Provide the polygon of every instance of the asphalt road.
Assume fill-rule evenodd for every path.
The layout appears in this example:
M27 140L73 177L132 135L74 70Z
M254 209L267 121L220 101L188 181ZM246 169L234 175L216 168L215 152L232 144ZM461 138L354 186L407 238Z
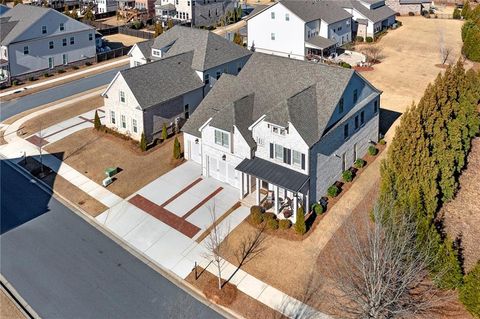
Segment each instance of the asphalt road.
M137 319L150 318L221 318L223 317L185 292L115 243L21 174L2 161L0 165L1 176L1 200L0 270L2 274L37 313L44 318L82 319L115 318Z
M128 64L108 71L69 82L65 84L41 91L37 93L30 94L20 98L0 103L0 121L3 121L8 118L22 112L41 105L49 103L104 85L110 82L118 71L128 68Z

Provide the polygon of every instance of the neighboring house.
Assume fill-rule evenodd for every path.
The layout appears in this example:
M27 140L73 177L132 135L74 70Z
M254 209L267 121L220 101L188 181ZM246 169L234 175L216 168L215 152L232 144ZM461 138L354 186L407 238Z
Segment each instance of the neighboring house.
M155 3L155 13L158 20L165 22L169 19L172 19L181 23L191 23L195 26L210 26L215 25L223 19L225 18L226 12L234 10L238 4L236 0L157 0Z
M118 4L116 0L95 0L96 8L96 13L104 13L113 12L117 10L118 6Z
M397 12L401 15L407 15L411 14L418 15L422 14L422 10L429 10L432 5L432 0L385 0L387 6L388 6L396 12Z
M10 9L9 7L3 4L0 4L0 15L4 13Z
M258 205L265 193L261 189L269 192L275 204L274 211L283 219L280 203L286 199L294 214L290 217L295 220L296 209L300 204L309 208L311 204L320 200L326 193L329 186L341 179L342 172L350 168L356 159L365 155L369 146L378 141L379 123L380 92L354 70L280 57L268 54L254 53L238 76L224 74L200 104L182 129L184 133L184 147L185 157L202 165L202 175L210 176L227 183L239 189L239 197L253 196Z
M300 59L304 59L308 54L321 55L326 55L337 47L352 41L351 22L352 15L347 12L335 3L324 1L285 0L276 3L248 16L247 21L248 37L248 48L254 47L255 51Z
M146 63L151 62L151 52L152 46L154 42L154 38L150 40L143 41L135 44L133 46L128 53L130 63L130 67L138 66Z
M96 52L94 28L69 17L53 9L35 6L19 4L0 16L0 42L1 46L0 51L2 68L8 71L12 79L29 76L74 63L78 64L90 61L95 58Z
M331 2L337 3L353 16L352 32L355 34L364 38L369 37L374 37L376 33L392 26L395 22L395 18L396 12L389 7L385 5L385 0L335 0Z
M148 16L153 17L155 14L155 0L135 0L135 8L140 10L142 11L146 11L148 15Z
M237 74L243 67L252 53L244 48L233 43L209 31L179 26L176 26L151 41L147 41L140 43L133 47L129 54L133 68L119 72L110 84L103 94L105 100L106 120L107 126L131 137L136 140L140 140L141 134L144 133L148 143L159 137L164 123L171 129L182 125L184 121L193 113L200 102L223 73Z

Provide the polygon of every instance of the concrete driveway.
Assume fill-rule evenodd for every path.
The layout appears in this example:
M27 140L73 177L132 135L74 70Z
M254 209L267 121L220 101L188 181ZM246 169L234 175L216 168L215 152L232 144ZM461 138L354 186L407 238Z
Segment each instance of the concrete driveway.
M235 188L212 178L205 178L201 176L201 168L199 164L190 161L183 164L152 182L124 201L98 216L97 220L137 249L145 254L160 265L172 271L184 279L192 269L195 262L201 261L205 252L204 246L199 239L212 224L212 214L218 217L222 216L239 201L239 191ZM225 230L232 230L248 216L249 208L241 206L229 214L221 222L219 227Z

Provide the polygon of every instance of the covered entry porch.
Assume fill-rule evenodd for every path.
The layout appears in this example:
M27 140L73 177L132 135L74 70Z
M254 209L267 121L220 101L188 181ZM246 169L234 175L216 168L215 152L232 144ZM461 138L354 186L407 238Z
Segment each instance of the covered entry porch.
M240 184L240 199L246 199L253 205L258 205L264 207L266 211L272 212L276 215L278 219L289 219L295 223L298 207L308 207L309 199L309 176L288 168L260 158L254 158L252 159L244 159L235 169L241 173Z

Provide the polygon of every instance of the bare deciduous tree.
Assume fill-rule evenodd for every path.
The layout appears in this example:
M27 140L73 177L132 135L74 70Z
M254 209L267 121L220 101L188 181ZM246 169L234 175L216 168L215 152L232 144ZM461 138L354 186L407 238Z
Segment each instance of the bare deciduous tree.
M452 52L452 48L451 47L441 46L440 49L441 59L442 65L449 64L450 64L450 56Z
M214 202L210 210L211 216L211 230L209 234L204 241L204 247L206 248L206 252L202 256L207 259L212 261L217 269L218 285L218 290L222 289L222 271L221 271L223 259L221 256L224 255L229 248L228 239L228 235L230 231L230 226L225 224L220 226L215 212L215 205Z
M256 228L254 232L244 235L239 245L234 252L235 257L239 265L238 268L247 263L262 253L266 249L265 245L266 237L264 232L265 226L261 228Z
M383 50L381 46L377 45L367 45L362 49L362 53L366 55L367 59L367 61L370 65L372 64L379 63L383 57Z
M384 217L382 222L371 223L367 220L365 232L353 227L347 227L345 234L335 234L334 243L342 242L340 237L346 236L347 244L338 245L334 259L334 265L329 270L335 289L329 292L335 300L335 304L339 311L349 314L356 318L405 318L426 314L444 305L452 296L437 289L429 280L427 267L433 260L428 248L420 250L416 249L416 228L409 214L404 214L400 217ZM380 216L386 216L376 207L374 211L375 220L380 220Z

